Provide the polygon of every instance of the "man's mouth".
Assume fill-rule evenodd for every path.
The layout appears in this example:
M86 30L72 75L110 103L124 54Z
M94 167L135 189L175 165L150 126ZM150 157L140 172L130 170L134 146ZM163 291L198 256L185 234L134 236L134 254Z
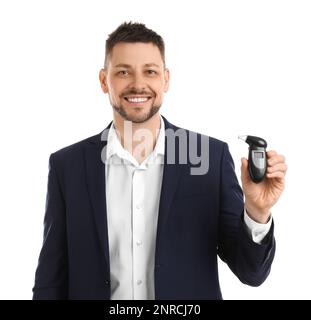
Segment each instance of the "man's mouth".
M123 98L128 102L128 103L137 105L141 105L145 103L151 99L153 97L151 96L127 96Z

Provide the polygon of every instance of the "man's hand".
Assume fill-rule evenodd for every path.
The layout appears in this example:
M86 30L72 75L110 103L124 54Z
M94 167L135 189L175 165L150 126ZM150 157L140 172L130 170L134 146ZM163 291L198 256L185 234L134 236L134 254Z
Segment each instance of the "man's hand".
M271 207L277 202L285 187L285 176L287 169L284 156L278 154L274 151L267 151L267 173L265 179L261 182L257 184L252 181L248 172L248 160L244 158L241 159L242 164L241 169L241 174L242 186L245 197L245 208L248 215L255 221L259 223L267 223L269 219Z

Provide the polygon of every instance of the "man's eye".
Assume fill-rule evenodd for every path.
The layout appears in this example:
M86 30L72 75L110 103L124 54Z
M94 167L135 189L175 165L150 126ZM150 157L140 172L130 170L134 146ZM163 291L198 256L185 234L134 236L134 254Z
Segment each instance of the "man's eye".
M154 75L158 73L154 70L147 70L147 73L150 75Z
M126 70L122 70L117 73L120 75L128 75L128 71Z

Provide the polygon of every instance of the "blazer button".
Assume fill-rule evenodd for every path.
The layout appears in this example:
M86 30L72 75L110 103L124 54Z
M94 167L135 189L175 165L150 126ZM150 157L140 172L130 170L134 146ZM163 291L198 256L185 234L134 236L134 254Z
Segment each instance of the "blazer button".
M105 282L106 285L109 285L110 283L110 281L106 279Z

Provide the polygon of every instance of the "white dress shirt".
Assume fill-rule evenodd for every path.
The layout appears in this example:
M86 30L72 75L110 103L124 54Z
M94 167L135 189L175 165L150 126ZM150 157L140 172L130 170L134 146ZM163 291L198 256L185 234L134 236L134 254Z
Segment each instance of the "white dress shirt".
M138 299L142 300L149 299L155 299L154 286L154 267L156 236L160 194L162 182L165 142L164 122L161 116L161 126L155 147L152 153L140 164L136 160L129 152L122 147L113 125L111 126L108 134L107 149L106 180L106 189L107 209L111 286L111 299Z
M165 125L161 116L161 125L156 144L154 150L141 164L126 150L122 146L113 125L111 125L108 133L106 167L106 193L110 266L111 291L111 300L119 300L140 300L155 299L154 280L155 249L159 204L162 181L165 146ZM272 218L268 224L259 224L254 221L244 212L244 219L249 234L255 242L260 243L270 229Z

